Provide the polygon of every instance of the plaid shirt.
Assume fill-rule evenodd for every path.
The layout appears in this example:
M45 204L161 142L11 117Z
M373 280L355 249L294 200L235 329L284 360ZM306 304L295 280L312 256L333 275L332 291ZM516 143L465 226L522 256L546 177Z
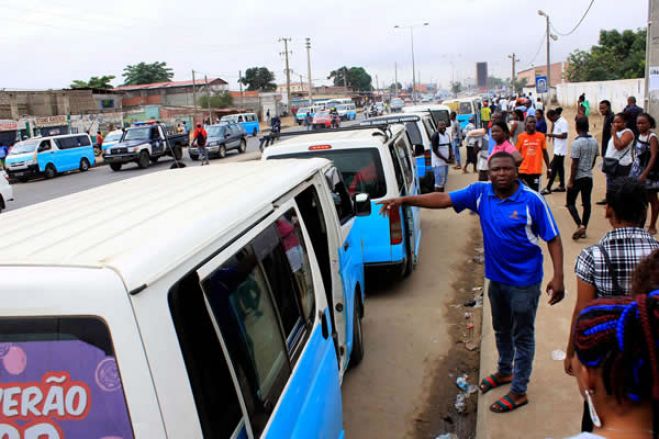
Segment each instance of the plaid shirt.
M643 229L632 227L625 227L612 230L603 236L599 243L609 254L612 269L616 271L618 282L624 294L629 294L632 274L640 261L659 247L659 243ZM597 246L593 245L582 250L576 261L575 268L576 276L585 282L595 286L597 297L616 295L610 273L602 254Z

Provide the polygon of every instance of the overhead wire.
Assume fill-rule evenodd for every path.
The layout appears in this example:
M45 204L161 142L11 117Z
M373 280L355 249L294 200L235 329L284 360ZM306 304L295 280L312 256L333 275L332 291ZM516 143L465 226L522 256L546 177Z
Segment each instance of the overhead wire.
M565 37L570 35L576 31L585 19L587 15L592 7L595 1L596 0L591 0L590 4L589 5L579 21L578 22L574 27L573 29L566 33L562 33L556 29L552 22L550 25L553 31L560 36L561 36Z

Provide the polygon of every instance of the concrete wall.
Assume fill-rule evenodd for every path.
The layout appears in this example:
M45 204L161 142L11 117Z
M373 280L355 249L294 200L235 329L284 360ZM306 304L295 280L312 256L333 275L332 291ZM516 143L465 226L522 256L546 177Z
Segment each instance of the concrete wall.
M580 94L585 93L587 99L590 103L592 108L596 111L598 102L605 99L611 101L613 112L620 112L627 105L626 101L629 96L635 96L640 106L644 102L645 80L643 77L638 79L632 79L609 81L570 83L559 84L557 87L557 99L559 104L564 107L575 107Z

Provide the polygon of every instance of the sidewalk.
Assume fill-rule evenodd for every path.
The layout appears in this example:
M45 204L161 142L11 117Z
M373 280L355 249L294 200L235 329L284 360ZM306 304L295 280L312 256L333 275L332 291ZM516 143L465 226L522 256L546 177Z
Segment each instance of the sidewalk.
M509 386L493 390L479 397L477 435L478 439L518 438L562 438L579 433L582 409L582 401L575 379L565 374L562 361L551 360L551 352L556 349L565 350L569 333L572 312L576 298L576 279L574 273L574 263L580 251L585 247L595 243L611 228L604 216L604 208L594 204L604 197L605 180L600 170L601 157L594 168L593 208L588 231L588 238L575 242L570 238L576 227L565 206L565 193L555 193L545 197L558 223L564 249L564 265L566 298L557 305L549 306L544 290L553 273L552 265L545 244L542 244L544 256L544 279L542 285L542 295L536 321L536 351L533 371L528 390L529 404L511 413L497 414L491 413L488 406L509 390ZM481 377L496 371L497 355L492 327L489 301L485 295L483 318L481 354ZM566 180L569 172L569 159L566 159ZM581 213L581 208L579 200L577 206Z

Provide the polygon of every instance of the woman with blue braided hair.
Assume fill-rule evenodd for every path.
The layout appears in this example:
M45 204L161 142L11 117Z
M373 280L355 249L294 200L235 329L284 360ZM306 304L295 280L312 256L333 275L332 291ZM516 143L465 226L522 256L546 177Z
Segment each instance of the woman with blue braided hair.
M659 289L649 294L640 294L633 297L621 297L597 299L591 302L580 312L574 327L572 342L575 353L572 368L579 385L579 389L586 402L594 426L593 433L583 433L573 438L648 438L657 439L659 431L659 374L657 344L659 340Z

